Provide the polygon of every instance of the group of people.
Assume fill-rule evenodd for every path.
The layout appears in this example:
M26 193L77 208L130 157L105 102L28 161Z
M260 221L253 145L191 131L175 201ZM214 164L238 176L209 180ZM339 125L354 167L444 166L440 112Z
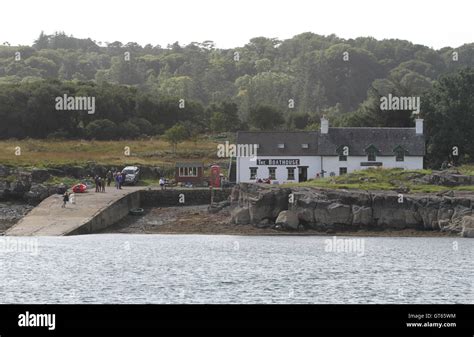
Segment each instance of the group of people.
M95 192L105 192L105 187L107 186L109 187L114 180L116 189L121 189L125 182L126 173L115 170L108 170L105 176L101 177L99 174L94 177L95 188ZM71 194L66 191L63 194L63 203L61 207L65 208L67 204L71 199ZM162 189L164 185L164 180L163 182ZM161 186L161 179L160 184Z
M106 177L101 177L98 175L95 176L94 180L96 188L95 192L105 192L105 186L111 187L110 186L113 180L117 189L121 189L125 182L126 173L125 172L121 172L117 170L111 171L113 170L108 170L105 176Z
M95 192L105 192L105 188L106 182L105 178L103 178L98 175L97 174L94 178L95 186Z

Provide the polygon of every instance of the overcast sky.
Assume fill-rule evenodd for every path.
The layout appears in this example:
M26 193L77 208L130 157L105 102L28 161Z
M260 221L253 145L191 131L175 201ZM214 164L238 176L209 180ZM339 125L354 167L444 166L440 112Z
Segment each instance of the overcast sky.
M213 40L219 48L230 48L244 45L253 37L261 36L285 39L300 33L309 31L323 35L335 34L344 38L353 38L361 36L372 36L378 39L391 38L403 39L438 49L447 46L456 47L466 43L474 42L474 26L473 22L474 0L443 1L433 0L398 0L394 1L378 0L173 0L83 0L79 1L57 0L2 0L0 27L0 44L7 41L12 45L31 45L42 30L48 35L58 30L82 39L89 37L96 41L107 42L120 41L124 43L133 41L143 45L148 44L165 46L176 41L185 44L195 41Z

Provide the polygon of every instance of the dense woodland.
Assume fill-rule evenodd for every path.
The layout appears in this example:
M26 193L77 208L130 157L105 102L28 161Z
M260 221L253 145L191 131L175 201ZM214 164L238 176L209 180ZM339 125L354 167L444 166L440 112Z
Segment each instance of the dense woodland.
M177 141L204 133L230 132L246 129L317 129L321 115L329 116L332 126L414 126L412 111L381 111L379 98L389 94L401 96L421 96L421 116L426 122L428 160L437 165L451 154L453 146L458 146L460 156L454 160L473 161L474 154L474 43L453 48L449 47L438 50L401 40L378 40L368 37L346 40L333 35L323 36L311 33L304 33L287 40L261 37L253 38L245 46L232 49L217 49L211 40L182 46L177 42L167 47L116 42L109 43L77 38L59 32L52 35L41 33L32 46L9 46L6 41L0 49L0 138L80 138L113 139L161 135ZM56 111L54 98L65 94L72 96L91 96L96 98L96 112L92 116L85 111Z

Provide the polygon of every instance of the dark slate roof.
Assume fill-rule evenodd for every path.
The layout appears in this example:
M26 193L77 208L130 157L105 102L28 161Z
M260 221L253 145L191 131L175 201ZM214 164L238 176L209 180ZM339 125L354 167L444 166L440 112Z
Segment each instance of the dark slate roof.
M379 151L378 155L394 156L394 147L400 146L406 151L406 155L421 156L425 155L425 140L423 135L417 135L414 128L329 128L328 134L319 134L318 143L319 155L324 155L329 156L338 154L336 150L339 146L349 146L349 155L362 156L367 155L365 150L369 145L374 145Z
M291 132L287 131L237 132L237 144L260 144L256 155L265 156L309 156L322 155L329 156L338 155L337 150L340 146L349 146L349 155L365 156L367 147L371 145L375 146L379 151L378 155L394 156L393 150L399 145L406 151L406 155L421 156L425 155L425 142L424 135L417 135L414 128L329 128L328 134L321 134L317 131L299 131ZM285 149L277 148L279 143L285 143ZM307 149L302 148L302 144L310 144Z
M259 144L259 148L257 150L257 155L262 156L315 156L317 152L317 148L318 132L314 131L298 131L294 132L288 131L269 131L247 132L241 132L243 131L237 133L237 144ZM278 148L278 144L285 144L283 149ZM302 144L308 144L308 148L302 148Z

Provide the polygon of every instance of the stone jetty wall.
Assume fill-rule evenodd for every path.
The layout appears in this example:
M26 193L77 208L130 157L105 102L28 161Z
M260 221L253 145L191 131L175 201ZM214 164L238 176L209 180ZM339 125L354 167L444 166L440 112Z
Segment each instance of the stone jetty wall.
M180 189L173 189L161 190L157 189L143 190L141 192L141 205L144 207L152 207L175 206L186 205L184 206L197 205L203 205L210 204L211 198L211 190L207 188L184 188ZM212 200L216 203L227 200L231 192L231 189L213 189L214 196Z

